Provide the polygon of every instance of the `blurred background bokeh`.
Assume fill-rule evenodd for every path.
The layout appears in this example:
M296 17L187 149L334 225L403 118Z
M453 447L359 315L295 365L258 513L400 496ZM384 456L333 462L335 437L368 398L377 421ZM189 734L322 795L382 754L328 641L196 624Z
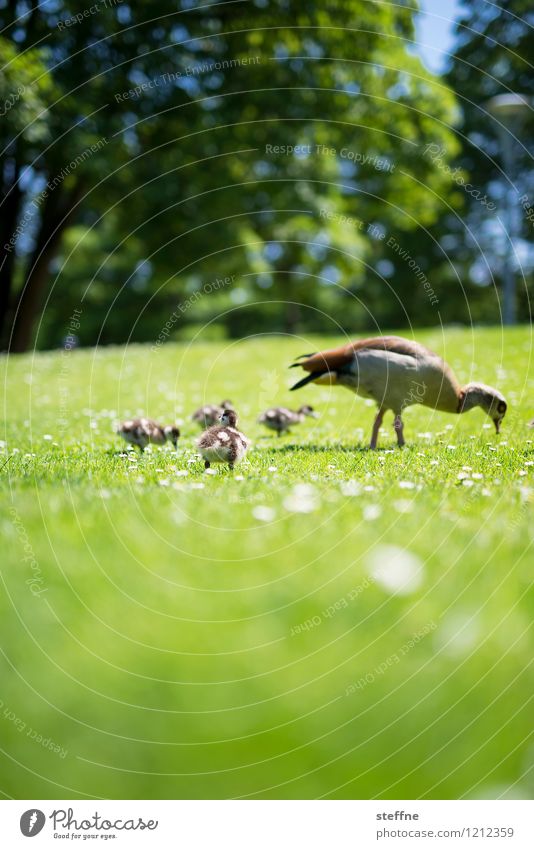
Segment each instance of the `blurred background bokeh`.
M235 275L232 282L177 321L170 338L189 338L216 315L203 337L237 337L256 330L331 331L323 312L354 331L456 322L500 323L505 275L517 275L517 320L529 320L532 289L533 176L531 166L532 110L528 107L495 117L489 105L495 95L532 92L533 14L528 0L512 0L502 7L484 2L428 2L421 17L415 0L398 3L262 0L201 6L185 1L142 4L105 0L95 4L1 0L0 5L0 193L0 320L3 347L14 351L61 346L73 309L84 305L84 319L76 336L83 345L155 340L176 305L214 279ZM503 131L513 172L503 166Z

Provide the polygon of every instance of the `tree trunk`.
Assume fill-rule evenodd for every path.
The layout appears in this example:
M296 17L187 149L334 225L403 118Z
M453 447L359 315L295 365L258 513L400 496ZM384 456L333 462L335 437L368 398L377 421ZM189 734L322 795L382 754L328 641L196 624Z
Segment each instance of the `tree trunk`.
M297 334L301 319L301 306L298 301L299 285L296 283L295 270L298 264L299 256L293 252L288 255L286 246L286 252L280 264L275 268L280 277L282 299L286 302L283 311L283 326L284 332L290 335Z
M286 304L284 328L285 332L290 335L293 335L298 332L301 316L300 304L294 301L288 301Z
M15 312L13 331L9 347L10 353L21 353L27 351L32 341L35 321L42 304L44 294L49 277L49 266L58 253L63 233L74 217L77 205L83 193L82 186L78 184L66 197L61 192L61 187L57 188L47 196L41 214L41 221L37 242L29 263L24 285L19 295Z
M7 326L13 286L13 277L15 261L15 249L10 243L14 236L19 216L22 194L19 186L20 166L13 158L13 174L9 178L6 172L9 166L7 156L2 171L2 185L0 205L0 340L4 340Z

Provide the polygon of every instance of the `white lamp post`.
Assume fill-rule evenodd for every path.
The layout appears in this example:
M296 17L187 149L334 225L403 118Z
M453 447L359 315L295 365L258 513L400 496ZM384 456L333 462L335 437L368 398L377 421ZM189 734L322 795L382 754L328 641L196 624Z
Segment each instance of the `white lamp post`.
M486 105L489 112L498 120L497 129L505 171L509 181L513 183L514 164L513 147L513 134L511 127L531 105L531 99L515 93L509 93L496 96L490 99ZM504 262L503 273L503 321L505 325L511 325L516 323L516 278L514 268L515 256L514 258L513 240L518 234L516 226L516 217L518 208L513 185L505 187L506 197L506 211L508 234L508 255Z

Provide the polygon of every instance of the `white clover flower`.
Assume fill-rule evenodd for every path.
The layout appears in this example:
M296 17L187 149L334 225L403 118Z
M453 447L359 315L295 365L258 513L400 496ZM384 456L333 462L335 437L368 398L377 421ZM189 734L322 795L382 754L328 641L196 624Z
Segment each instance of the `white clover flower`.
M377 504L366 505L363 511L363 516L364 520L369 521L373 521L377 519L381 516L382 512L382 508Z
M341 494L345 496L357 496L361 494L362 490L361 484L357 481L352 479L350 480L341 482L340 487Z
M320 500L314 487L309 484L297 484L293 489L290 495L285 498L283 503L286 510L297 513L307 513L314 512L320 505Z
M423 581L424 575L423 564L420 558L411 551L392 545L378 545L367 560L367 568L369 573L377 583L393 594L408 595L418 590Z
M397 512L402 513L408 513L413 511L413 502L406 499L401 499L393 503L394 508Z
M270 522L274 520L276 516L275 510L269 507L260 505L253 508L252 513L253 517L259 521L266 522Z
M437 643L441 650L449 655L456 656L464 655L471 652L477 644L482 636L479 622L476 620L476 614L471 617L467 611L462 613L452 614L446 617L435 637Z

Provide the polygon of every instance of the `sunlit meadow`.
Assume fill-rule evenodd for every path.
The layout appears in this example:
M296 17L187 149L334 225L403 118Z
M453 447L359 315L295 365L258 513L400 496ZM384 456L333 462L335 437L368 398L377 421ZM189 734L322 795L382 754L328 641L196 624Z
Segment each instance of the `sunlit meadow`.
M532 727L532 580L534 432L527 427L534 413L530 329L422 332L416 337L446 357L462 382L477 379L500 388L510 404L500 437L480 410L458 417L414 407L405 414L406 449L397 450L390 416L385 422L378 452L366 450L375 407L342 389L311 386L291 395L288 365L297 354L339 343L339 339L260 338L224 343L100 349L13 357L2 362L5 400L1 438L2 556L0 735L4 793L20 798L97 797L152 798L423 798L531 797L534 790ZM247 460L232 473L222 466L207 476L193 444L198 431L189 418L196 406L230 397L240 414L240 427L254 442ZM179 423L183 434L175 453L170 445L138 455L113 434L116 420L138 414ZM272 404L312 404L320 414L279 439L256 423L257 414Z

